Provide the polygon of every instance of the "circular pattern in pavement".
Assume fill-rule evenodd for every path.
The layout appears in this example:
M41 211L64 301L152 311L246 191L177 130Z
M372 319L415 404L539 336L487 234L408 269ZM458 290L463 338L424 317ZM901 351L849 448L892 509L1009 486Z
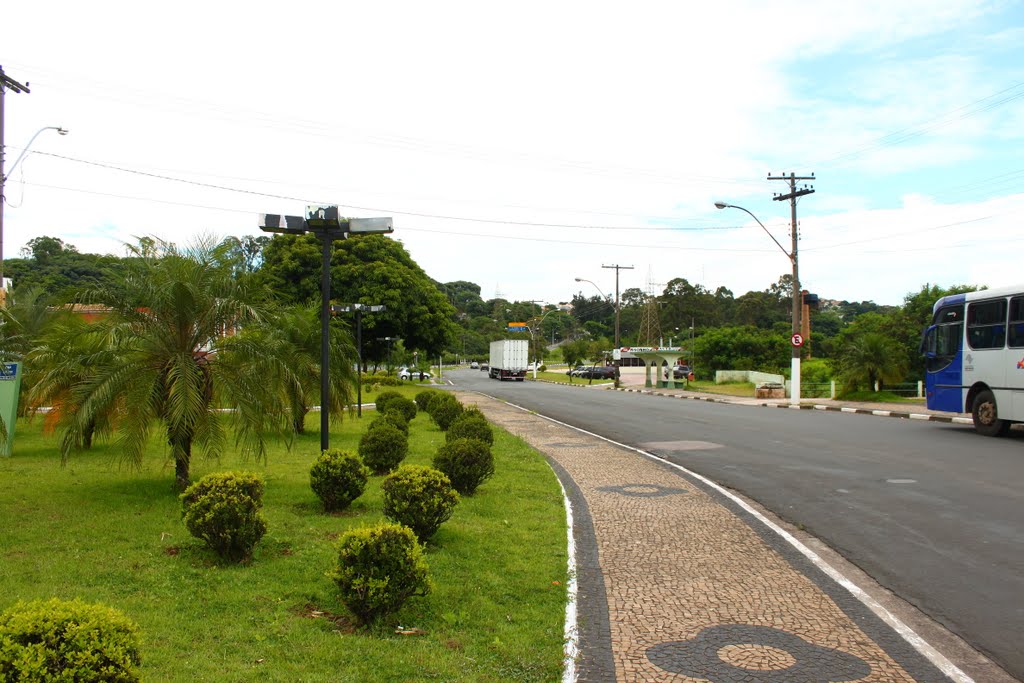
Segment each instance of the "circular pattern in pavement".
M662 643L647 650L647 659L663 670L717 683L829 683L858 680L870 674L871 667L860 658L841 651L812 644L793 634L770 627L746 625L719 625L704 629L691 640Z

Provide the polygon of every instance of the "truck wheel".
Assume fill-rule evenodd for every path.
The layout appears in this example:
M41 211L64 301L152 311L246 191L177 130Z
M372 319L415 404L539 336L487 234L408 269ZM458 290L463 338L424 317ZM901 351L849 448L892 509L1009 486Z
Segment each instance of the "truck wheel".
M1010 426L1009 422L998 417L998 407L993 393L987 389L978 393L973 403L972 410L972 416L975 428L978 433L987 436L999 437L1006 434Z

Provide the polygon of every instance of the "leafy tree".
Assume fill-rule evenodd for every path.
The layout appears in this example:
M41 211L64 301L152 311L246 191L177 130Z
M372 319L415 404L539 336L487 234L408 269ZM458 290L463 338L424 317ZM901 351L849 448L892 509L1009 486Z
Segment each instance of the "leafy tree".
M772 331L761 330L751 326L743 327L725 327L708 330L695 339L693 352L696 365L696 373L703 378L713 377L715 370L754 370L776 373L788 365L790 354L788 335Z
M579 339L564 343L561 347L562 355L570 370L587 358L589 351L589 342L585 339Z
M452 320L455 309L398 242L380 235L367 235L334 243L331 260L332 291L338 300L386 306L386 311L363 317L364 358L377 365L388 357L388 343L379 339L384 337L401 338L405 349L422 351L432 358L451 346L456 338L456 327ZM289 303L319 301L320 281L321 241L313 234L300 235L276 235L263 250L264 263L259 271L272 290L281 294Z
M22 258L4 260L4 276L12 279L17 287L35 287L46 292L51 303L63 303L72 301L80 288L87 286L111 286L111 272L119 269L125 261L113 256L79 253L75 247L57 238L43 236L32 239L22 250Z
M771 329L775 323L788 321L791 315L790 298L781 298L779 294L769 291L759 292L751 291L735 299L735 323L744 326L752 326L763 329Z
M138 466L143 458L150 432L155 423L162 423L175 467L176 484L181 490L189 485L193 445L198 445L210 456L222 452L226 439L220 408L233 408L237 441L247 455L264 456L267 427L284 428L288 409L279 402L280 393L267 386L271 377L226 366L232 355L223 353L226 332L265 318L259 293L249 281L234 279L225 249L205 240L185 252L163 243L158 256L143 255L143 245L133 251L138 256L115 289L90 289L84 299L109 305L110 315L94 323L93 332L107 341L103 350L66 361L70 364L89 365L93 374L75 386L60 418L62 456L66 459L75 447L82 445L91 426L105 416L113 415L127 463Z
M258 236L247 235L240 238L232 236L224 239L223 244L226 249L234 268L237 273L252 273L256 271L262 262L262 250L270 242L270 238L264 235Z

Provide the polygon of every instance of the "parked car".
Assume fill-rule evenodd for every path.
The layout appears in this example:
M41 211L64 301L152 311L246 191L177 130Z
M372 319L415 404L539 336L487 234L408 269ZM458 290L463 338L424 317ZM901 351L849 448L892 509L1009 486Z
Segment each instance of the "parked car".
M589 370L589 366L578 365L570 370L566 371L566 374L575 377L579 377L585 371Z
M677 365L673 367L673 379L686 379L691 382L694 378L694 375L689 365Z
M432 377L431 373L414 369L410 369L406 367L399 370L398 377L401 380L430 379Z
M479 363L476 361L472 361L470 364L470 369L479 369Z
M619 371L618 366L599 366L587 367L581 375L582 378L612 380L616 379L619 375Z
M479 364L479 369L482 371L488 371L489 367L488 363L484 362Z

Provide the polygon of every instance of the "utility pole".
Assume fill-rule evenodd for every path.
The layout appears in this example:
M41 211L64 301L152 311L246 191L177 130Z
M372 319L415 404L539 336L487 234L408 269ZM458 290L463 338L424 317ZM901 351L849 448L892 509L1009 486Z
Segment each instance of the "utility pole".
M4 192L5 177L4 170L5 145L4 140L4 105L6 89L10 88L15 93L30 93L28 81L24 85L7 76L0 65L0 306L6 305L6 290L3 277L3 224L4 206L6 199Z
M620 348L620 313L619 290L619 271L622 269L633 269L633 266L624 266L617 264L612 265L602 265L602 268L610 269L614 268L616 272L615 301L615 320L614 343L614 349Z
M798 241L797 198L814 193L813 186L805 186L797 190L796 181L816 180L814 174L806 177L797 177L792 171L788 176L784 174L780 176L768 175L767 180L781 180L789 183L789 192L785 194L775 194L772 200L779 201L789 200L791 205L791 226L792 248L790 254L792 265L792 324L791 397L791 403L800 404L800 369L802 337L801 319L802 303L798 259Z

